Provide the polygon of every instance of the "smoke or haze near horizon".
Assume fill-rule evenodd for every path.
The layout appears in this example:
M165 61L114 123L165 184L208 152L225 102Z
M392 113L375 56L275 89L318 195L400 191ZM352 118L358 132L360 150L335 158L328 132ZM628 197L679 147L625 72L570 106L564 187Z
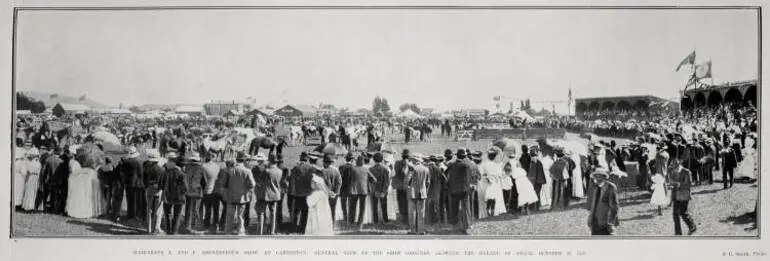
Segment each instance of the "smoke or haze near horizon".
M677 96L688 76L689 67L674 71L678 63L695 48L698 63L712 59L714 82L749 80L758 77L757 10L416 10L186 10L120 11L21 11L18 16L16 66L16 88L20 91L35 91L87 97L109 105L190 103L201 104L209 100L243 100L251 95L258 104L281 105L283 100L295 104L329 103L352 108L370 108L375 94L387 98L393 109L406 101L441 110L460 108L494 108L493 96L500 95L512 98L532 98L534 107L551 109L551 105L536 103L543 100L566 100L568 87L574 88L574 97L634 95ZM566 104L558 104L557 111L566 111ZM500 103L507 109L508 100Z

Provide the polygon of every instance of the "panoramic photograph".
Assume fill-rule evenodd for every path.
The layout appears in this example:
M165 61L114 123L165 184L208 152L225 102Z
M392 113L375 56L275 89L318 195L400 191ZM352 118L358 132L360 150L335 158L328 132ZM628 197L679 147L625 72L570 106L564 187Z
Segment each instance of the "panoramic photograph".
M47 9L19 9L15 16L13 66L14 113L11 182L11 237L180 238L230 238L304 236L396 238L538 238L758 237L760 133L760 46L759 9L692 9L340 8L217 8Z

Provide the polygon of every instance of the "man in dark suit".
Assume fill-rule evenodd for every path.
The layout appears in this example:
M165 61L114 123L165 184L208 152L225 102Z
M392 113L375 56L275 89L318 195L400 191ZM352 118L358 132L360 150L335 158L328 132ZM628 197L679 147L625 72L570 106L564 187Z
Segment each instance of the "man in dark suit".
M62 163L62 159L60 157L62 148L56 147L53 154L47 157L43 163L41 168L39 182L39 187L42 192L38 196L36 204L36 210L40 203L43 204L46 212L51 213L53 212L53 201L55 198L54 193L56 189L53 182L54 174L58 166Z
M681 220L682 218L689 229L689 235L692 235L697 229L695 224L688 211L688 207L691 196L691 172L682 166L683 159L677 159L670 167L668 178L668 183L671 184L672 191L671 192L673 204L673 215L675 231L675 235L682 235L680 218Z
M430 162L426 164L430 173L430 185L428 191L428 197L426 203L426 214L425 218L429 225L437 222L443 222L444 216L444 212L441 205L442 195L446 181L446 177L438 165L438 156L434 155L429 157Z
M304 233L307 222L308 214L308 207L306 197L311 193L311 184L313 175L318 171L313 165L307 162L311 156L303 152L300 157L300 162L292 171L290 179L290 187L293 189L294 193L292 205L292 222L295 233Z
M138 159L139 154L135 147L131 146L129 149L129 153L128 157L124 159L121 165L121 169L126 197L127 197L127 218L130 220L134 220L142 216L144 205L144 186L143 181L144 179L143 174L144 174L142 165Z
M348 212L350 216L349 223L353 224L357 222L359 229L363 228L363 219L365 208L365 199L369 192L368 184L370 180L376 182L372 173L364 165L364 157L360 155L356 159L356 165L353 169L352 174L350 177L350 185L349 189L350 199Z
M727 189L729 183L729 187L733 187L734 171L737 166L738 162L737 157L734 150L730 147L726 147L720 152L723 164L722 169L722 176L723 188Z
M404 170L407 174L407 180L406 180L408 195L410 199L409 225L411 234L425 234L425 202L427 198L428 188L430 185L430 172L428 168L422 164L422 155L416 154L410 156L410 164L406 165Z
M593 184L588 193L589 215L587 222L588 227L591 229L591 235L612 235L614 232L614 227L619 225L617 217L619 208L616 185L608 181L609 175L607 169L597 169L590 175L593 180Z
M456 153L457 160L448 167L448 178L447 182L450 195L449 211L450 213L449 220L451 224L458 225L460 229L467 230L470 226L472 220L472 216L470 200L470 193L473 191L471 185L473 177L473 169L475 166L470 160L466 158L466 150L460 149ZM462 213L460 213L459 209L462 209Z
M340 186L339 195L343 219L347 222L350 217L350 213L348 213L349 194L350 180L354 166L353 164L354 156L350 151L345 157L346 163L339 166L339 170L341 178L341 182Z
M378 223L379 219L379 212L382 212L382 223L387 223L389 219L387 209L387 198L388 188L390 184L390 169L383 164L384 159L382 153L378 152L373 156L375 163L369 170L373 174L374 180L371 187L373 196L372 203L373 222Z
M392 186L396 191L397 195L398 213L404 223L408 220L408 201L406 192L406 188L404 183L405 177L405 173L403 173L404 166L407 164L408 156L410 152L407 148L402 151L402 160L396 161L394 164L394 169L395 175L392 179Z
M540 200L540 192L544 184L546 184L545 170L539 156L538 155L538 148L533 146L530 150L530 160L529 169L527 173L528 178L532 184L536 193L538 197L538 203L534 204L536 209L539 209L541 205Z
M275 233L278 215L276 213L278 204L280 204L281 198L281 181L283 177L283 171L277 166L281 160L274 155L270 154L268 158L269 165L265 170L255 177L255 195L257 202L257 211L259 227L257 232L261 235L269 234L271 235ZM270 223L269 227L267 227L267 233L265 230L266 219L269 219ZM266 218L268 210L270 214L270 218Z

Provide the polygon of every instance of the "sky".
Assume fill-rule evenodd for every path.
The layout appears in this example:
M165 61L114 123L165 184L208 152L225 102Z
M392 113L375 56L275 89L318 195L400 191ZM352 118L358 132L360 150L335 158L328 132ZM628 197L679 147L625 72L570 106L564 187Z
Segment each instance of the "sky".
M351 108L370 108L375 95L384 96L394 108L405 102L439 110L471 108L495 109L494 96L504 96L502 107L517 99L531 98L535 107L553 108L547 101L562 101L556 105L556 111L565 112L568 88L573 88L575 98L649 94L666 98L677 97L688 76L689 66L676 73L675 68L684 57L695 49L697 63L712 59L714 83L756 79L758 74L758 54L757 17L756 10L415 10L241 10L21 11L17 18L16 88L20 91L35 91L87 97L109 105L175 104L179 103L202 104L210 100L244 100L250 96L257 104L317 104L321 102Z

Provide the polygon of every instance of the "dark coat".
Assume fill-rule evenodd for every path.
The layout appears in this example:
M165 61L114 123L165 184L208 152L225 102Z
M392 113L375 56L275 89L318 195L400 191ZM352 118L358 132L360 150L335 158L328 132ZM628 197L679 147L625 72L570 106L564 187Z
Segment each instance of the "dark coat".
M328 190L328 195L330 198L335 197L340 193L340 191L342 180L340 172L335 167L329 166L322 170L323 177Z
M355 166L350 177L350 181L349 194L354 196L359 195L366 195L369 193L368 182L371 180L377 182L373 175L369 170L369 169L363 166Z
M598 205L596 204L596 190L598 187L594 184L590 189L588 195L589 216L588 219L589 224L592 224L592 220L596 217L597 222L600 226L607 225L613 225L617 226L619 222L617 217L619 208L616 185L608 181L606 181L601 188Z
M196 197L202 197L205 184L205 170L201 164L197 163L192 163L186 168L185 172L186 182L188 186L187 196Z
M340 193L339 196L345 196L349 195L350 179L351 174L352 176L353 166L351 163L345 163L339 167L339 171L341 176Z
M290 195L299 196L308 196L311 192L311 188L312 178L315 173L320 171L310 164L306 163L301 163L295 167L291 172L289 180Z
M479 171L474 163L467 159L462 159L464 160L459 160L450 165L448 169L448 178L447 182L448 184L449 192L453 194L471 191L471 185L473 181L474 171Z
M137 158L125 158L120 166L120 168L123 179L124 186L129 187L140 188L144 188L144 179L143 174L144 174L142 165Z
M259 174L255 176L255 195L257 200L262 201L281 201L281 181L283 177L283 171L277 167L272 168L268 168L263 171Z
M447 180L446 176L441 170L439 166L433 163L427 165L430 173L430 186L428 190L428 197L434 199L440 199L441 195Z
M677 201L689 201L691 198L691 172L685 168L671 170L668 177L670 182L673 186L672 192L672 200Z
M381 198L386 196L388 192L388 188L390 184L390 170L382 164L376 164L369 169L373 176L376 181L372 182L371 187L371 192L375 194L376 197Z
M164 172L163 168L159 166L156 162L148 161L144 163L143 171L144 169L144 184L146 188L154 187L158 189L160 185L163 178Z
M395 174L393 178L392 179L392 187L397 190L402 190L406 189L406 184L404 183L406 178L406 173L403 172L404 168L406 164L406 160L401 159L403 160L396 161L394 164L394 170Z
M533 185L542 184L546 184L546 179L543 165L539 158L532 158L530 162L530 167L527 173L527 175L529 179Z
M52 184L52 181L54 177L57 167L63 162L61 158L57 155L52 155L47 157L42 165L40 173L39 180L40 188L43 188L43 186Z
M164 192L163 193L163 198L165 203L177 205L179 204L183 204L187 201L185 197L187 193L187 183L183 171L178 167L174 166L166 169L160 186Z

